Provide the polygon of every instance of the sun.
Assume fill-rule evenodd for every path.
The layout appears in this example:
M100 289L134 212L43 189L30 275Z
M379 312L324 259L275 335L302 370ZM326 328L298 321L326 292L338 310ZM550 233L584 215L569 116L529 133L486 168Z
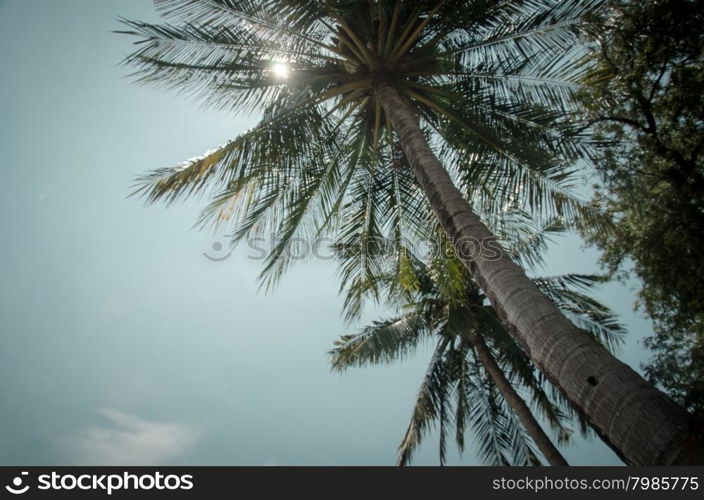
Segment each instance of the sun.
M273 75L277 78L281 79L285 79L289 76L290 70L289 65L284 62L277 62L272 65L271 70Z

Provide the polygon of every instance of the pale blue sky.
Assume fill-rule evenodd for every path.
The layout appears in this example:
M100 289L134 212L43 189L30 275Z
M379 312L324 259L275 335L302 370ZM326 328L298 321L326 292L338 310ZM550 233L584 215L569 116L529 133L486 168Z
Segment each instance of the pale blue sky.
M339 334L353 331L378 315L371 310L359 324L344 326L334 264L320 261L294 268L273 293L257 292L260 263L248 259L241 250L222 263L211 263L202 256L220 236L191 230L199 206L196 201L170 207L144 207L138 200L126 198L133 176L153 168L169 166L216 146L254 123L252 119L202 109L186 99L131 84L119 62L130 50L130 39L110 32L119 28L117 16L156 22L151 0L0 0L0 58L3 67L0 82L0 220L2 239L0 253L0 465L101 463L230 464L392 464L428 357L427 349L401 364L350 371L343 375L330 373L326 352ZM622 285L604 286L601 298L617 310L633 332L620 357L633 365L645 357L636 340L649 332L647 323L632 311L633 294ZM596 255L573 238L562 238L550 253L547 273L596 271ZM619 464L613 453L595 439L585 444L579 440L564 450L569 461L576 464ZM414 463L437 464L436 440L428 439ZM476 463L470 442L461 463Z

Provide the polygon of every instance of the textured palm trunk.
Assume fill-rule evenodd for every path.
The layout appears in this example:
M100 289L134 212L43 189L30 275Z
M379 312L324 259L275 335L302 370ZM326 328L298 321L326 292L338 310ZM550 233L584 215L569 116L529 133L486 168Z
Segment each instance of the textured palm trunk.
M488 349L483 339L475 335L472 342L480 361L505 399L548 462L554 466L565 466L569 465L558 449L554 445L535 418L529 407L512 386Z
M584 417L607 444L629 465L680 464L704 464L704 451L702 434L684 410L592 339L588 334L576 328L503 251L497 259L493 251L479 256L471 249L480 241L484 249L489 241L493 249L499 247L495 237L472 210L428 145L412 106L390 85L379 85L376 96L391 122L406 156L439 221L456 248L458 255L477 281L504 322L538 367Z

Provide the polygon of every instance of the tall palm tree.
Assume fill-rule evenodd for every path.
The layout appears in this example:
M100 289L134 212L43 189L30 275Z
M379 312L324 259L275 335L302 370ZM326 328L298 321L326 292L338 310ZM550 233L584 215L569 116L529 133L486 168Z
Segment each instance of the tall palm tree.
M464 449L464 426L471 425L480 441L479 449L485 461L493 465L525 465L539 462L526 438L526 433L551 465L569 465L542 428L514 385L520 385L529 389L532 399L562 440L566 440L569 434L562 421L565 410L584 425L558 395L557 401L544 392L543 383L525 353L510 336L461 264L444 254L435 252L427 265L420 259L412 258L415 282L414 287L400 286L394 273L378 278L388 291L388 302L401 306L401 316L375 322L358 334L341 336L332 352L332 368L341 371L351 367L400 359L425 340L437 337L436 347L418 395L411 422L400 447L399 465L407 464L427 429L437 421L440 425L440 461L444 464L446 431L454 417L458 447ZM598 340L612 347L619 341L623 330L608 309L580 291L602 280L597 276L568 275L533 280L574 321ZM543 263L541 254L548 236L561 229L553 224L533 233L520 218L522 240L507 241L507 248L517 259L535 264ZM450 402L456 404L455 412L448 408Z
M496 249L495 239L467 199L490 206L527 204L534 209L589 217L590 212L562 191L566 167L587 150L565 118L583 67L574 63L581 19L600 4L599 0L475 0L469 3L458 0L154 0L160 12L180 25L157 25L126 21L129 33L140 37L140 47L126 61L136 66L139 80L202 96L209 104L236 111L261 111L262 119L255 128L205 155L170 169L161 169L141 179L139 190L151 201L168 200L214 188L212 202L204 214L203 222L229 220L238 226L235 239L274 226L282 242L272 250L266 269L277 277L287 263L283 255L294 234L315 234L347 221L343 205L361 206L380 178L379 159L403 156L429 206L499 315L532 359L617 453L629 464L702 462L701 436L693 434L688 414L570 322L507 255L491 258L468 249L477 241ZM362 241L370 237L379 221L353 212L352 222L363 222ZM399 204L420 205L403 192Z

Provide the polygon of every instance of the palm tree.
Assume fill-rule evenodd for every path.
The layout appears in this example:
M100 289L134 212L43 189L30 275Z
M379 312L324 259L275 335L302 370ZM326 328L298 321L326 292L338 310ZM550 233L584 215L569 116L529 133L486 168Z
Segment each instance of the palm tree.
M567 440L569 433L562 422L565 411L587 428L561 397L550 398L525 353L510 336L465 269L454 259L436 251L427 265L420 259L412 258L416 282L414 287L399 286L394 272L380 278L381 286L387 289L389 302L400 306L404 312L399 316L375 322L358 334L341 336L332 352L332 367L339 372L350 367L392 361L403 357L425 340L437 337L436 347L418 395L411 422L400 447L399 465L407 464L427 429L437 421L440 425L440 462L444 464L446 431L454 415L457 444L461 451L464 447L464 427L470 424L479 438L482 458L491 465L523 465L540 463L526 437L526 433L551 465L564 466L567 462L540 425L514 385L520 385L529 389L534 402L561 440ZM604 280L597 276L585 275L568 275L533 280L582 329L613 348L624 331L608 309L580 291ZM506 247L517 260L535 265L543 262L541 255L548 237L562 229L557 223L532 231L526 220L514 219L511 225L522 239L507 242ZM453 402L457 410L449 412L448 401Z
M701 437L694 434L688 414L570 322L506 254L494 259L467 249L477 241L485 248L501 248L468 199L487 206L528 205L532 210L589 217L591 213L562 189L567 166L587 153L588 147L567 121L571 100L585 67L575 63L582 17L598 7L600 0L525 0L516 2L441 0L154 0L160 12L180 25L157 25L126 21L128 33L140 37L138 50L126 60L137 68L138 80L200 96L210 104L237 112L261 111L260 125L206 155L141 178L138 190L150 201L171 200L212 189L213 198L201 222L228 220L237 227L235 239L273 227L281 240L271 253L265 270L277 278L288 261L283 255L293 235L321 233L338 224L362 224L362 242L379 229L368 202L363 215L348 212L368 201L384 171L377 166L389 159L402 157L417 180L412 191L400 194L399 206L419 207L419 190L498 314L531 358L611 447L630 465L702 462Z

